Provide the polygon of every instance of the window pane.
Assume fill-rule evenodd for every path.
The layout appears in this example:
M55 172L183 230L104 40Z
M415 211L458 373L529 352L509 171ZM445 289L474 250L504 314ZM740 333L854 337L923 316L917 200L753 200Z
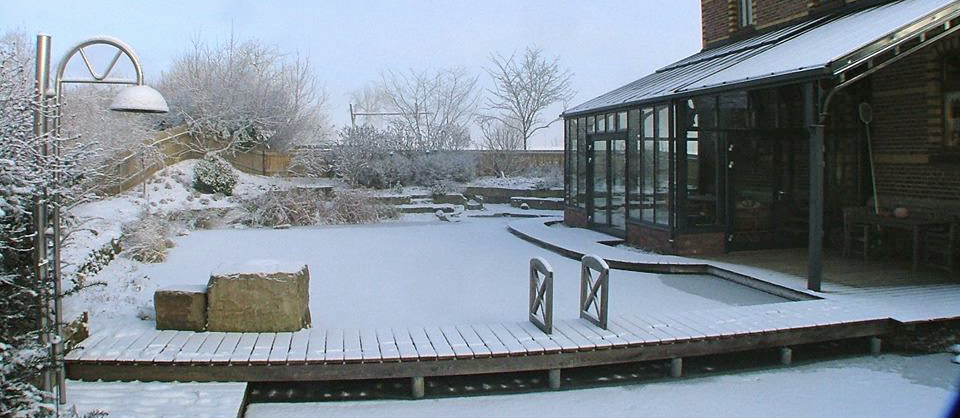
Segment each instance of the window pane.
M669 203L670 159L669 139L657 139L655 182L654 198L655 212L655 223L663 225L669 224L669 213L670 207Z
M568 140L566 150L566 159L567 181L566 185L567 191L566 193L568 204L572 205L576 205L577 189L577 160L578 156L577 149L577 119L571 119L568 121L567 132Z
M640 219L641 215L641 205L642 199L641 184L642 178L641 173L641 169L643 162L641 158L641 149L644 141L631 138L628 142L629 146L628 153L629 166L628 171L629 197L629 217L633 218Z
M627 112L624 111L617 114L617 127L619 131L627 130L628 126L628 123Z
M687 207L686 212L688 226L698 226L715 225L719 219L717 202L718 196L718 173L719 165L716 132L700 132L697 140L687 141L686 157L687 181L685 193Z
M607 130L608 132L612 132L615 131L616 127L615 114L607 114L606 119L607 117L607 124L606 122Z
M586 121L587 127L587 133L591 133L595 132L595 117L591 116L587 117Z
M602 115L597 117L597 121L596 132L601 133L606 131L606 118Z
M654 138L654 125L653 108L646 108L642 110L643 138Z
M611 219L611 225L618 228L624 229L626 224L626 184L625 180L626 170L626 139L617 139L612 141L611 158Z
M583 157L577 159L577 188L576 203L578 208L586 208L586 196L587 190L586 185L587 179L586 170L587 158L585 158L587 150L586 147L586 140L587 118L580 118L578 121L578 129L577 154Z
M669 138L669 107L665 106L661 106L657 108L657 134L658 138Z
M656 159L655 155L655 140L643 140L642 161L641 172L642 170L642 178L641 219L647 221L653 222L654 204L654 183L655 163Z
M725 129L747 129L749 120L748 97L746 92L741 91L733 93L723 94L719 96L719 114L720 128Z

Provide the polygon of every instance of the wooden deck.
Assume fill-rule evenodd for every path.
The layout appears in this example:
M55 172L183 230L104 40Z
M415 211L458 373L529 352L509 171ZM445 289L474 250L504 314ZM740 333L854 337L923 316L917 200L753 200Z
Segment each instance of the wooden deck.
M529 322L431 327L367 329L314 329L291 333L237 333L170 331L152 331L140 333L99 332L67 356L67 375L72 379L187 381L298 381L414 377L554 369L693 356L801 344L849 338L882 335L892 331L899 321L864 304L814 300L708 310L611 317L607 331L579 318L555 321L553 334L545 334Z

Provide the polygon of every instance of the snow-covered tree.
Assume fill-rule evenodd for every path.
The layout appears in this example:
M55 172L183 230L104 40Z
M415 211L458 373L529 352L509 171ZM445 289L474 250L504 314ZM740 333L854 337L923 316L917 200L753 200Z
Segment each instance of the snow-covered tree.
M405 150L456 150L468 148L471 142L469 126L474 116L478 99L477 90L477 77L469 75L465 70L456 68L435 71L383 72L379 83L355 94L355 98L362 99L354 109L359 112L381 112L394 114L378 118L385 121L386 129L393 131ZM371 121L378 122L375 116Z
M493 79L495 88L488 89L490 96L487 102L489 117L494 118L517 132L522 139L523 149L527 149L529 140L537 131L547 128L555 119L544 120L543 111L553 103L569 101L574 95L570 82L572 75L569 71L560 67L558 59L548 60L541 49L528 46L520 57L515 54L508 57L498 54L491 56L492 67L486 70Z
M186 123L193 134L222 141L222 149L247 149L257 144L277 149L286 149L293 144L313 142L326 135L327 123L322 109L326 96L315 75L310 60L298 55L285 55L274 46L256 40L240 41L232 36L226 43L211 46L199 41L194 43L193 48L174 60L169 71L164 73L159 87L171 108L168 124Z
M7 33L0 41L0 416L45 416L50 414L52 405L48 394L37 387L42 372L51 366L47 348L41 341L41 294L46 288L35 279L30 267L33 247L32 205L38 184L46 180L46 162L38 157L36 139L32 132L33 88L31 54L25 36L20 33Z

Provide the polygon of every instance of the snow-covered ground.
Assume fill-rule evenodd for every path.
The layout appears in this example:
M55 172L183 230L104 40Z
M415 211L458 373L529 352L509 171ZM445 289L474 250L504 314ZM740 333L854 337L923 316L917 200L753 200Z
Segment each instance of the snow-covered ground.
M92 331L122 328L132 331L153 329L152 300L155 289L176 284L205 285L211 271L255 259L307 263L311 273L311 309L314 327L380 327L521 321L526 319L528 261L536 255L547 259L555 268L555 316L559 319L577 317L579 264L516 238L506 230L507 219L458 217L455 222L441 222L428 213L378 225L304 227L285 230L259 229L227 229L194 231L175 238L166 263L144 264L120 256L90 279L107 283L72 295L64 302L68 314L90 311ZM490 416L494 406L499 417L546 412L555 416L585 415L634 416L655 413L672 416L936 416L950 396L959 367L950 364L948 356L887 357L850 359L791 368L643 385L505 396L425 400L414 402L378 401L291 405L254 405L247 416ZM86 254L120 236L122 223L136 221L145 211L166 214L185 210L234 207L241 200L273 188L333 184L242 175L235 197L198 196L189 189L192 161L172 166L147 184L146 199L141 188L114 198L81 206L73 211L89 230L76 233L64 250L65 260L77 264ZM80 411L107 409L114 416L215 416L235 414L227 405L240 387L217 384L97 383L70 382L68 392ZM660 275L615 271L611 275L611 313L616 314L677 309L705 309L733 304L778 303L779 298L714 278L691 275Z
M312 417L459 417L618 417L628 418L649 416L672 417L834 417L843 418L866 417L876 418L943 417L957 391L956 380L960 372L960 367L950 363L949 354L919 356L886 355L826 361L796 366L716 376L660 381L653 383L551 392L431 399L412 401L392 400L286 404L250 404L247 410L246 418L284 417L289 418Z

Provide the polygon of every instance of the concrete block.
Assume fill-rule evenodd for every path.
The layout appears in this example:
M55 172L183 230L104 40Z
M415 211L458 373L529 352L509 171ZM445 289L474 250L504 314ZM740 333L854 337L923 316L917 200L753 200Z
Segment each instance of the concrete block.
M208 285L207 330L212 331L237 332L292 332L310 326L311 320L309 309L309 271L304 263L286 263L268 260L254 260L238 265L220 269L211 275Z
M154 293L154 306L156 313L156 328L163 330L205 331L206 327L207 287L199 284L198 286L182 286L159 289Z

